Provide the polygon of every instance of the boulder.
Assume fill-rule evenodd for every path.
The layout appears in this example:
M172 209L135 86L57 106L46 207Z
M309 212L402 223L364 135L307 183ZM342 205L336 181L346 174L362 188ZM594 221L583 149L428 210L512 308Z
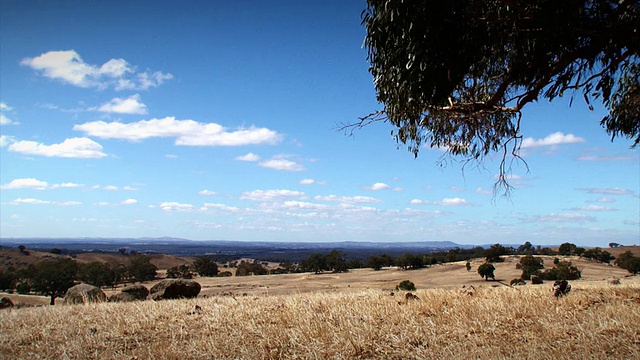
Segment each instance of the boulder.
M155 285L150 289L151 297L154 300L176 299L183 298L196 298L201 289L201 284L191 280L177 279L175 280L164 280Z
M133 295L128 293L120 292L110 296L108 301L111 302L129 302L138 301L141 300L137 298Z
M128 294L132 296L137 300L144 300L148 297L149 293L149 289L142 285L134 285L123 289L122 292Z
M13 308L15 305L11 298L7 297L3 297L1 298L0 299L0 309Z
M104 302L108 299L106 294L100 288L87 284L82 283L74 286L67 290L67 292L64 298L67 304L83 304L95 302Z

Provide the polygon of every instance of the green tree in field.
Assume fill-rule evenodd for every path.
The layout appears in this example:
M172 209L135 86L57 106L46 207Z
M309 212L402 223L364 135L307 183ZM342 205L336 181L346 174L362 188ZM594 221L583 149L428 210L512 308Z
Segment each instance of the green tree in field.
M65 296L67 290L74 285L78 269L77 263L73 260L66 258L59 258L57 259L46 259L31 265L27 268L27 272L32 290L50 297L50 305L54 305L57 297Z
M259 263L257 262L249 262L242 260L238 265L236 271L236 276L264 275L268 274L268 270Z
M4 291L8 291L12 290L16 287L18 280L18 278L15 272L16 271L7 271L9 270L4 271L0 269L0 290Z
M182 264L182 265L169 268L166 273L166 277L169 278L192 279L193 277L193 273L191 272L191 268L187 265Z
M395 259L395 265L399 267L404 270L411 270L423 268L424 264L423 257L415 254L410 253L406 253Z
M325 270L329 270L328 266L326 262L326 257L320 253L316 253L311 255L306 259L301 262L300 266L302 271L309 272L313 271L317 274Z
M465 267L466 265L466 269L468 272L472 270L471 269L472 267L470 262L468 261L467 260Z
M618 256L614 263L619 267L628 271L634 275L640 273L640 257L635 257L630 251L626 251Z
M548 269L540 273L539 277L544 280L576 280L581 278L581 271L569 261L559 261L552 269Z
M512 249L504 247L500 244L494 244L489 248L485 250L484 255L487 262L501 262L505 261L500 257L503 255L508 255L512 253Z
M640 142L640 9L637 0L608 1L602 0L582 0L559 2L544 0L513 1L497 0L422 1L398 1L368 0L362 15L362 22L367 32L365 42L378 101L384 107L346 127L361 127L376 121L388 122L395 128L392 134L398 143L405 144L416 157L424 145L445 149L449 155L462 157L463 161L482 162L485 156L495 152L502 154L496 186L509 188L510 157L518 158L524 135L520 131L525 105L539 101L551 101L561 96L578 97L592 110L592 101L602 102L607 114L599 121L611 138L628 137L636 147Z
M495 280L495 276L494 274L495 268L493 264L489 263L484 263L478 267L478 273L481 277L485 278L485 281L488 281L489 277Z
M202 256L204 257L199 257L193 262L192 267L196 273L197 273L202 277L212 277L217 276L218 272L218 267L217 263L213 261L210 258Z
M575 244L566 242L560 245L558 252L560 255L569 256L576 255L577 250L577 246Z
M532 275L540 275L540 270L544 269L543 260L542 258L531 256L533 255L526 255L520 259L519 263L516 264L516 269L522 270L521 279L529 280Z
M114 275L114 271L110 265L104 263L98 262L93 262L79 266L79 272L78 276L79 280L92 285L99 287L107 286L111 286L115 285L114 281L115 277Z
M369 258L367 262L367 266L371 268L376 271L377 271L381 270L384 265L383 260L383 259L378 256L373 255Z
M395 289L398 290L411 291L415 291L416 289L415 285L412 281L408 280L404 280L397 285Z
M331 271L335 273L346 272L348 271L347 264L344 253L338 250L333 250L328 254L326 256L326 262L327 266Z
M149 281L155 279L157 275L157 267L150 262L150 257L145 255L136 255L131 256L127 271L133 282L140 282Z
M581 257L592 259L605 263L609 263L615 258L607 251L603 251L601 248L597 247L596 248L588 249L584 251L581 255Z

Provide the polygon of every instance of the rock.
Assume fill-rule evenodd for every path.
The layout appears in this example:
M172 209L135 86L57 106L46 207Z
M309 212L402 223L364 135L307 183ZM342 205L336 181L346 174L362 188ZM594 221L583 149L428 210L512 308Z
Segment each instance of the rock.
M0 309L13 308L15 305L11 298L7 297L3 297L1 298L0 299Z
M200 283L190 280L178 279L176 280L164 280L155 285L150 289L151 297L154 300L176 299L183 298L196 298L201 289Z
M531 278L531 283L535 285L539 284L543 284L543 280L538 276L532 275Z
M621 283L619 278L615 278L615 277L609 280L609 284L614 285L620 285Z
M134 285L123 289L121 292L124 293L128 294L132 296L137 300L144 300L148 297L149 293L149 289L142 285Z
M142 300L137 298L133 295L128 293L123 292L119 292L110 296L108 301L111 302L128 302L139 301Z
M100 288L87 284L82 283L74 286L67 290L67 292L64 298L67 304L83 304L95 302L106 302L108 298L106 294Z
M419 300L419 297L416 295L410 292L408 292L405 296L406 301L415 300Z
M568 282L567 280L556 280L553 286L553 292L554 296L558 298L562 296L567 295L571 290L571 286Z

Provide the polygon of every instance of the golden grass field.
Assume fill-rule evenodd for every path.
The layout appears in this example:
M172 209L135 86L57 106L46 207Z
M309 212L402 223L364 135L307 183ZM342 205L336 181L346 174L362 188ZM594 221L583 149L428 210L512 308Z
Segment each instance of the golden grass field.
M30 307L0 311L0 359L278 359L282 358L323 359L377 358L382 359L498 359L502 358L569 359L640 359L640 278L618 268L576 258L570 259L582 270L583 280L570 282L574 288L568 296L558 299L551 295L551 283L513 287L502 285L521 274L515 267L518 257L510 257L503 263L496 264L496 278L502 282L483 281L475 271L482 260L472 261L472 272L467 272L463 262L436 266L423 270L404 271L388 268L378 271L363 269L341 274L298 274L220 278L196 278L204 287L198 299L152 302L65 305ZM390 293L399 282L407 279L416 283L418 300L406 301L403 292ZM610 285L608 279L621 277L621 285ZM547 267L552 266L550 257L544 259ZM19 303L19 297L11 295Z

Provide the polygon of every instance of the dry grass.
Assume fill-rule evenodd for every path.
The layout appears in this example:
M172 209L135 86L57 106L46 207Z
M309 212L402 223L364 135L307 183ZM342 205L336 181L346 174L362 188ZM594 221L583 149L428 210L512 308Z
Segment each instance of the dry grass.
M405 303L402 292L391 297L387 291L374 290L328 293L320 292L272 296L214 297L178 301L122 303L26 308L0 312L0 358L25 359L201 359L355 358L416 359L469 358L494 359L504 358L567 359L618 358L623 359L640 358L640 284L628 281L618 286L607 285L604 281L597 284L574 282L574 291L564 298L556 299L550 293L550 284L512 288L504 287L477 286L473 295L468 295L460 288L419 290L416 294L421 299ZM203 310L194 310L198 304Z

